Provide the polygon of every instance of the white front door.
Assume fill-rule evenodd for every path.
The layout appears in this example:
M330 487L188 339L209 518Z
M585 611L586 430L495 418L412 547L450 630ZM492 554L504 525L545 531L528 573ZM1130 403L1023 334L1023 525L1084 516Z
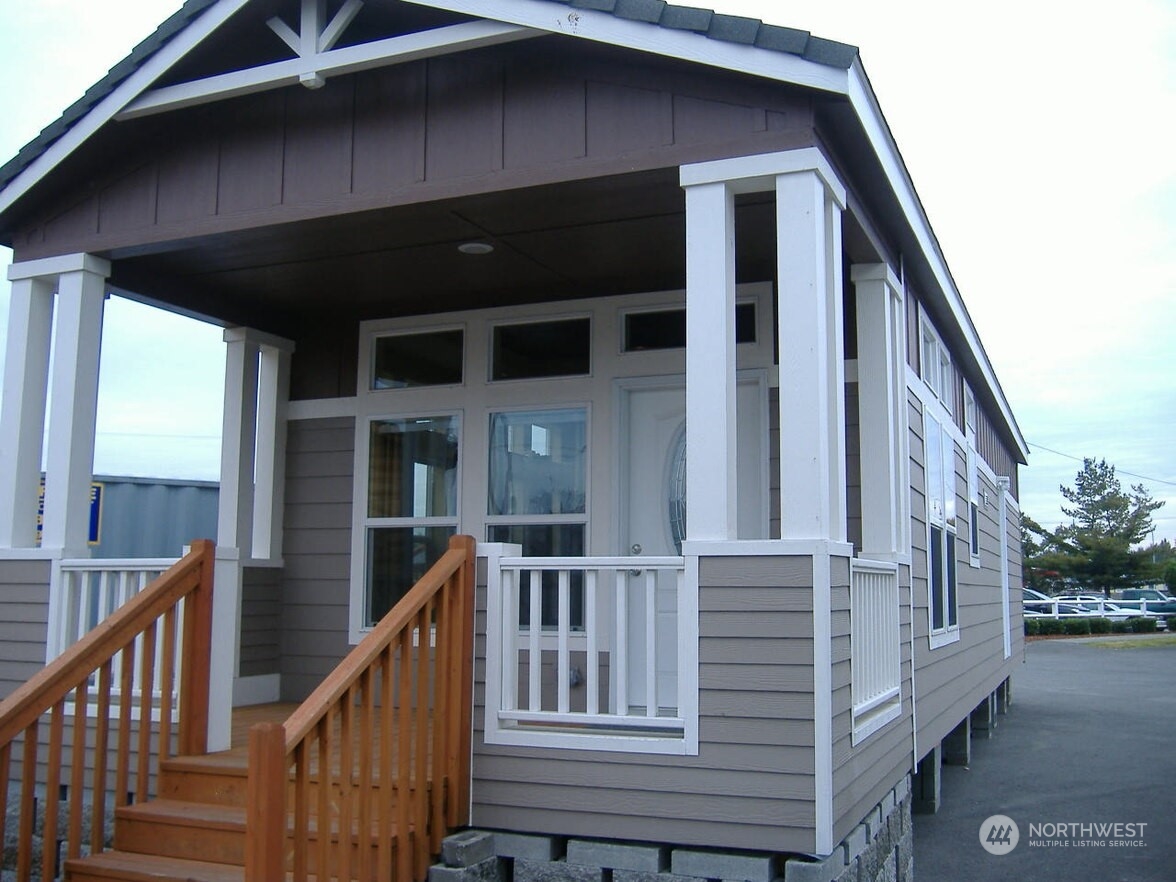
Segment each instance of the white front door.
M621 554L647 556L679 555L685 532L685 388L680 378L668 378L665 384L629 386L622 391L622 419L626 456L622 471L621 516ZM751 539L767 537L766 482L766 390L759 376L742 380L737 384L738 518L739 538ZM656 612L657 697L659 709L668 710L677 705L677 586L669 574L657 576L653 602ZM628 598L629 659L644 659L648 639L646 625L651 575L636 570L630 574ZM631 705L644 706L647 689L643 665L629 664L627 692Z

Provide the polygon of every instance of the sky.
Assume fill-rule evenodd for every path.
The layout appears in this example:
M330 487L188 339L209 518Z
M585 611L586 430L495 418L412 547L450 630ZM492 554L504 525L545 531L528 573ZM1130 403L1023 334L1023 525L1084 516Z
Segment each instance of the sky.
M1155 538L1176 540L1176 54L1176 0L1119 0L1114 5L1076 4L1054 0L994 0L970 7L930 0L699 0L694 4L792 27L860 47L862 61L974 323L1032 453L1020 476L1022 510L1048 527L1062 522L1060 486L1072 484L1083 457L1106 458L1125 485L1139 483L1167 505L1155 514ZM106 307L95 473L217 479L223 369L221 331L116 298ZM0 0L0 162L6 161L182 4L177 0ZM0 329L6 325L7 296L0 296ZM0 271L12 255L0 247Z

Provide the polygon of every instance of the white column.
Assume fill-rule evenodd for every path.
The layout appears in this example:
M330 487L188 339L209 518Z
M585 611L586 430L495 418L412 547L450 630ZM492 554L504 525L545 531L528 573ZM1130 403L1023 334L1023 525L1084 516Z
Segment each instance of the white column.
M291 352L292 344L282 348L264 345L260 347L259 386L257 405L257 428L252 540L252 557L256 559L276 559L281 557L284 499L287 420Z
M4 365L2 409L0 413L0 509L0 548L30 548L35 545L37 503L44 433L53 304L53 287L47 279L14 277L13 277L8 319L6 356Z
M65 556L85 555L87 551L90 499L93 465L101 337L105 292L105 279L110 270L108 262L90 259L94 265L59 274L58 283L56 331L51 386L42 547L62 550Z
M259 345L250 339L247 329L236 328L225 331L226 360L217 546L228 553L231 548L240 556L248 557L252 551L255 452L257 423L258 364Z
M907 508L903 503L909 491L904 485L905 433L904 406L905 374L902 284L884 263L852 266L851 275L856 293L859 423L861 457L862 555L869 558L893 560L910 552L904 538L908 531L904 526Z
M686 186L687 262L686 314L687 318L686 379L687 485L687 537L692 540L727 540L737 538L736 411L734 312L735 299L734 200L730 188L723 182Z
M844 191L830 183L831 172L813 169L781 174L776 179L780 373L780 403L781 537L785 539L825 539L844 542L846 537L845 429L844 420L844 360L841 277L841 211L844 205Z

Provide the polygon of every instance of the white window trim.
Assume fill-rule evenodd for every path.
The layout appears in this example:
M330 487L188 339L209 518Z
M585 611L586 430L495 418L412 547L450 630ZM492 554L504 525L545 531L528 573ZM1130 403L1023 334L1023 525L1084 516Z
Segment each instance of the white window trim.
M434 411L381 413L358 415L355 422L355 469L353 477L351 554L349 587L348 636L351 644L356 644L373 629L366 623L367 597L367 529L374 527L433 527L452 526L459 529L462 506L462 489L463 458L460 451L465 429L465 414L459 409L443 409ZM369 485L371 423L385 420L401 420L431 417L453 417L457 425L459 449L456 482L456 515L452 517L435 517L374 518L366 516ZM378 390L375 394L395 390Z
M965 427L969 509L968 524L969 565L976 569L981 568L981 544L978 521L982 509L979 482L978 454L976 440L976 402L974 394L969 384L964 383Z
M954 396L952 362L951 354L931 320L920 305L920 374L926 387L945 409L950 418L954 413ZM928 347L933 348L934 364L928 366Z
M959 514L957 510L955 528L949 528L944 517L943 524L933 524L930 503L928 498L926 517L927 559L927 609L929 646L933 649L960 641L959 608L959 585L958 534ZM947 623L950 617L947 605L947 585L945 580L943 588L945 595L943 599L945 625L937 630L933 625L934 609L931 543L931 533L933 526L942 530L945 554L955 555L956 588L955 593L955 624ZM943 474L945 505L947 493L955 494L955 448L958 432L953 420L943 410L938 403L924 402L924 466L927 459L926 451L930 423L934 422L940 434L940 440L946 449L941 449L941 467ZM926 494L930 498L930 487ZM948 562L945 556L945 570Z

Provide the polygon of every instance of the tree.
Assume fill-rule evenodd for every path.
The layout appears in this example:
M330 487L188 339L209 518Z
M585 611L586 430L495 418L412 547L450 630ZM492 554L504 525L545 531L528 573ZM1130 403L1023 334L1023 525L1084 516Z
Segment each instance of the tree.
M1152 570L1150 557L1142 550L1134 549L1152 529L1151 514L1165 503L1154 500L1142 485L1131 486L1129 492L1124 491L1113 466L1104 461L1086 457L1073 486L1058 488L1069 505L1062 505L1062 511L1072 521L1051 532L1027 518L1026 529L1042 538L1040 542L1033 541L1026 552L1026 565L1032 575L1035 571L1044 581L1047 573L1074 580L1084 586L1105 592L1141 582Z

